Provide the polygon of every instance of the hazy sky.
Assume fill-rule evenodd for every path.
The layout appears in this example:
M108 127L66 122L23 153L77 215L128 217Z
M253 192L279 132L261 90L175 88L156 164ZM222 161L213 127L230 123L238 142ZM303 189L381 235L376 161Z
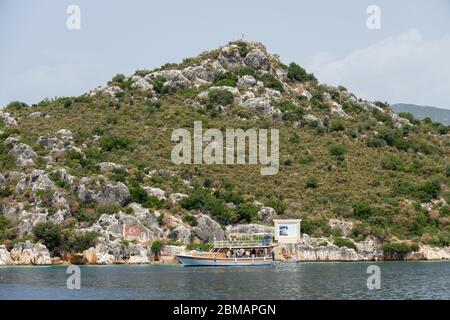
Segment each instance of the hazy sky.
M392 103L403 102L438 106L450 109L450 0L424 1L420 0L374 1L357 0L337 1L252 1L234 0L220 1L204 0L178 1L44 0L36 1L14 0L0 0L0 107L13 100L35 103L47 97L79 95L109 80L117 73L131 74L137 69L151 69L167 62L177 62L223 44L244 34L247 39L263 42L271 52L279 54L285 63L295 61L316 74L321 82L332 84L342 84L363 98L387 101ZM72 4L81 7L81 30L70 30L66 27L67 7ZM366 25L367 16L366 10L369 5L378 5L381 10L381 30L369 30Z

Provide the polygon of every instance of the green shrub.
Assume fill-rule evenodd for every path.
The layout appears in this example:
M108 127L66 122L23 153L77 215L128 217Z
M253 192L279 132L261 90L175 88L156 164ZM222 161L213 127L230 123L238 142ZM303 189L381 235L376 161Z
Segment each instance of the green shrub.
M58 186L62 188L66 187L66 183L62 178L60 174L56 171L53 172L49 174L49 178Z
M329 147L329 151L330 155L334 156L337 160L341 161L344 160L345 156L345 155L347 152L347 146L345 145L340 144L336 144Z
M446 206L441 207L439 212L441 212L439 213L443 216L450 216L450 205L446 205Z
M357 202L352 205L353 213L354 216L359 219L364 220L368 219L369 217L373 215L373 210L370 205L366 202L362 201L363 202Z
M283 84L276 78L273 76L269 74L265 74L261 79L263 82L265 86L265 87L270 88L283 92L284 90Z
M98 214L99 215L106 214L111 215L117 213L121 210L121 207L117 205L111 204L101 204L97 206L96 207L95 209Z
M440 181L435 179L421 183L417 184L410 182L404 182L399 184L394 190L394 194L406 196L414 198L422 202L428 202L434 199L438 198L441 190Z
M83 232L85 233L78 234L78 233L67 239L65 239L64 243L64 247L66 251L80 253L96 245L98 238L98 234L95 232Z
M402 133L399 129L390 129L388 128L379 133L379 137L384 140L385 140L386 144L390 146L396 147L397 149L406 151L409 149L410 145L409 141L405 140Z
M156 93L163 95L171 94L176 92L176 89L177 88L166 85L165 84L167 80L166 78L161 76L157 76L152 82L153 87Z
M180 204L184 209L191 210L202 210L207 212L218 221L223 224L228 224L230 220L231 214L231 210L226 205L224 200L219 198L212 194L208 190L202 189L195 189L189 193L188 197L183 198L180 202Z
M303 82L314 80L315 80L315 78L313 74L309 74L301 67L297 64L293 62L289 64L288 71L288 75L287 75L289 79L294 81Z
M298 121L302 119L304 112L304 110L297 105L291 100L283 99L276 104L276 108L278 108L282 113L282 118L283 120L294 121Z
M182 219L183 222L188 224L192 226L196 226L198 224L197 220L195 216L190 214L187 214L183 216Z
M403 171L404 169L404 161L399 157L398 156L389 154L389 155L384 156L381 163L383 169L388 170L399 171Z
M242 220L249 223L250 221L256 217L258 210L259 212L259 207L249 204L239 204L236 208L236 212L238 215L240 220Z
M346 247L350 249L355 249L353 250L358 251L356 246L355 244L352 240L345 238L335 238L333 242L336 246L341 247Z
M309 176L306 181L305 186L306 188L310 188L314 189L318 187L318 179L314 176Z
M6 109L11 110L22 110L30 107L26 104L26 103L18 101L12 101L14 102L10 102L6 107Z
M102 136L99 140L99 144L103 151L108 151L124 149L132 149L134 145L130 139L126 137L121 137L109 135L104 135L106 136Z
M51 207L52 205L52 203L54 191L49 189L37 189L35 192L36 197L40 199L41 203L42 206L47 207Z
M234 87L237 85L238 79L237 75L233 73L228 71L228 72L219 73L215 75L214 81L214 85L217 86L229 86Z
M418 250L418 246L415 244L409 245L405 243L384 243L382 246L383 253L386 254L404 254Z
M96 211L92 208L87 207L83 205L80 205L78 209L73 213L73 217L79 222L86 222L91 223L95 222L98 219L99 215L97 211Z
M256 71L251 67L247 67L249 66L242 68L239 72L239 74L241 77L247 75L249 75L255 77L257 79L259 78Z
M65 100L64 101L64 108L69 108L72 104L73 101L71 99L67 99Z
M210 90L208 94L208 98L210 103L215 104L224 105L224 106L232 104L234 100L234 97L232 93L228 91L224 90Z
M345 126L342 120L338 119L336 119L331 122L330 129L331 132L337 131L341 131L345 130Z
M399 116L408 120L413 124L417 124L420 122L416 119L415 119L414 115L412 113L408 112L401 112L400 111Z
M245 57L248 54L250 50L247 43L243 41L239 41L235 43L238 47L238 50L241 57Z
M381 148L385 146L386 146L386 141L384 139L376 138L372 138L367 141L367 146L373 148Z
M35 225L32 230L34 235L37 240L42 242L50 251L52 251L60 247L62 240L61 231L60 226L50 221L42 222Z
M117 74L117 75L113 77L112 81L115 82L120 83L124 82L126 78L125 75L121 74Z
M266 204L267 206L271 207L275 210L277 214L282 214L286 208L286 205L282 202L276 199L269 199Z

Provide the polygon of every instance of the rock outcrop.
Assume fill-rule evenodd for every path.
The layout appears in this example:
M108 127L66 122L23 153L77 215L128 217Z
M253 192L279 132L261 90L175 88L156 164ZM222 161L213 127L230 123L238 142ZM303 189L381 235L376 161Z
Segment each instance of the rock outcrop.
M15 245L11 251L10 254L12 260L15 265L27 265L31 264L36 265L48 265L52 264L49 251L43 244L39 243L35 244L28 241L24 243L20 242Z

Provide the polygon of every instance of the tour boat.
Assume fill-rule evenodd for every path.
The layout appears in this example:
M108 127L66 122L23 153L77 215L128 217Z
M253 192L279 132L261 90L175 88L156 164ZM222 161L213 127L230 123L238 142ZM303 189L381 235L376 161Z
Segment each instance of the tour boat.
M183 254L176 254L177 259L185 266L264 266L271 265L274 260L273 246L271 236L264 234L262 237L257 234L243 238L220 241L214 241L213 246L210 252L193 251Z

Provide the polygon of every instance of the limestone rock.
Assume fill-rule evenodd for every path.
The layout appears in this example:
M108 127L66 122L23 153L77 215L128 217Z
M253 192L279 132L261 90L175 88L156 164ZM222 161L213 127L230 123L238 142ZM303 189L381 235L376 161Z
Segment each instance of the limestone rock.
M264 52L262 50L258 49L252 49L246 56L244 60L245 64L254 68L257 70L263 70L267 71L271 69L271 64L268 58Z
M16 165L21 167L30 166L34 165L34 160L37 156L37 155L31 147L23 143L21 143L16 145L9 151L9 155L10 154L17 156Z
M246 75L239 78L237 85L240 88L247 89L256 86L256 79L252 76L250 75Z
M24 243L17 243L11 251L11 257L14 261L14 264L23 265L27 265L31 264L36 265L50 265L51 261L50 254L48 250L44 245L40 243L34 244L28 241Z
M258 212L257 215L261 222L266 223L272 223L273 221L273 219L275 219L277 215L275 210L272 208L267 206L263 206Z
M5 245L0 245L0 265L13 265L14 263L14 261L12 259L10 254Z
M224 232L219 224L208 216L203 214L199 214L196 216L197 220L197 225L191 229L192 233L192 236L197 238L202 241L213 242L215 237L216 240L224 240Z
M329 222L329 224L332 229L336 229L340 231L344 237L350 235L351 231L353 227L353 222L349 221L342 220L336 219L330 219Z
M131 79L133 82L130 87L144 92L151 91L153 90L153 85L152 85L146 80L144 78L137 75L135 75L131 77Z
M169 195L169 200L173 203L177 202L183 199L184 198L188 197L188 195L187 194L179 193L173 193Z
M149 187L145 187L143 188L147 191L148 195L153 196L159 199L160 200L165 200L168 198L166 198L164 190L163 190L159 188Z
M5 125L10 127L13 126L17 126L17 122L16 121L10 114L11 113L0 111L0 118L3 118L3 121Z

